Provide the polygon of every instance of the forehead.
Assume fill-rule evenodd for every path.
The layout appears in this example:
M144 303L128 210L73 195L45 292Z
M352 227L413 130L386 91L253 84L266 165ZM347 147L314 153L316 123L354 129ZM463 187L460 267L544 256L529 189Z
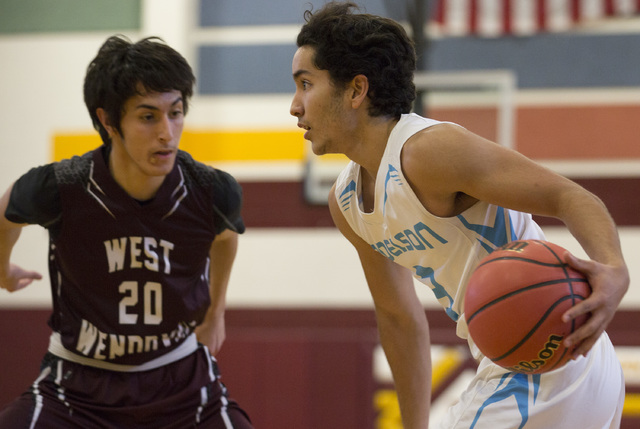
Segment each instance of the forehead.
M307 74L316 74L320 71L314 64L313 60L315 52L315 48L306 45L299 48L294 55L292 63L292 72L295 79L300 75Z
M161 92L147 91L143 89L126 100L125 106L134 109L140 107L147 107L151 106L156 107L160 107L166 105L174 105L182 101L182 96L181 92L177 90L173 90L165 92Z

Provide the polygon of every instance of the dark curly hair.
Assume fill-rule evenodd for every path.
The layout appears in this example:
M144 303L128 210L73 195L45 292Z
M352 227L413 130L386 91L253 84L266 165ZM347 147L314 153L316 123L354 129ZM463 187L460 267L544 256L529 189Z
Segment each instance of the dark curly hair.
M388 18L362 13L352 13L359 8L354 2L330 2L317 11L307 10L304 14L305 24L296 38L298 48L307 45L315 48L314 64L317 68L328 71L332 81L337 86L344 86L360 73L368 78L370 88L368 94L371 101L369 112L370 116L381 116L388 115L399 118L401 114L410 113L416 94L413 78L416 67L416 56L414 44L400 24Z
M106 130L99 121L96 111L99 107L104 109L117 131L122 134L120 124L125 102L131 97L142 92L165 92L176 90L181 92L185 115L188 109L188 100L193 94L195 77L191 68L183 56L156 37L149 37L133 43L124 36L116 35L106 40L99 50L97 55L88 66L84 82L84 99L94 127L99 133L104 143L109 145L110 139Z

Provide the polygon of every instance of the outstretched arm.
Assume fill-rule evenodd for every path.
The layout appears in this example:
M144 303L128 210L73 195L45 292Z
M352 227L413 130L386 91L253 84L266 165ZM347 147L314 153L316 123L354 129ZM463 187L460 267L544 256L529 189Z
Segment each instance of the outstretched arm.
M225 321L224 318L226 302L226 293L234 260L237 252L238 240L238 234L229 230L226 230L218 235L211 245L209 256L210 256L210 268L209 272L210 280L210 291L211 303L202 324L196 328L196 333L199 341L207 346L213 355L217 354L221 347L226 337Z
M355 247L359 255L370 291L374 301L377 323L381 344L391 369L400 407L404 429L424 429L428 428L431 391L431 359L429 327L423 306L416 293L411 273L408 269L394 263L374 250L363 240L355 234L346 221L339 208L332 189L329 199L329 205L335 224L342 233Z
M10 187L0 199L0 288L8 290L10 292L14 292L27 286L35 280L41 279L42 275L37 272L25 270L17 265L11 263L11 254L14 246L20 236L23 225L14 223L6 219L4 215L7 208L12 187Z

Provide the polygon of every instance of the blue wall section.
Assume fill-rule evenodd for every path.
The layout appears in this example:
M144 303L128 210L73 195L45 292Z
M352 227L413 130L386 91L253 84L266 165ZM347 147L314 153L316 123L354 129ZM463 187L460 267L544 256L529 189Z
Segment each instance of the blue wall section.
M499 69L511 69L516 72L519 88L571 88L640 86L640 34L594 35L547 34L533 37L485 39L477 38L447 38L432 41L428 53L428 68L434 71ZM238 94L291 93L294 89L291 74L291 61L296 49L294 40L290 45L206 46L200 48L199 70L200 90L201 94Z
M219 26L239 26L268 25L301 24L303 20L302 16L307 7L306 2L299 2L295 4L290 0L270 0L266 1L244 0L202 0L200 4L200 26L204 27Z
M328 0L200 0L200 23L201 27L220 26L280 25L287 24L302 24L304 11L311 8L315 10L324 5ZM362 0L357 2L361 7L361 11L378 15L388 16L397 19L406 19L406 2L397 0Z
M288 45L260 45L238 46L203 46L199 48L198 90L200 94L214 94L218 95L239 94L293 93L295 88L291 73L291 62L296 49L295 43Z
M516 72L519 87L525 89L611 87L632 87L640 84L640 32L611 34L566 32L562 33L543 33L534 36L490 38L468 37L439 38L431 40L425 53L427 70L436 71L502 69L510 69ZM290 73L291 60L295 50L295 34L289 43L265 46L259 39L254 44L240 46L204 44L199 46L199 92L210 95L290 93L294 90ZM300 25L304 24L303 13L313 4L314 9L321 7L326 0L272 0L268 1L248 0L200 0L200 25L203 30L213 27L276 25ZM364 0L359 2L362 11L393 18L407 25L408 2L388 0Z
M532 37L511 37L491 39L471 38L451 38L434 41L429 52L429 68L433 70L512 69L517 73L519 88L552 88L556 87L571 88L596 87L640 86L640 73L636 72L640 67L640 34L600 35L548 34Z

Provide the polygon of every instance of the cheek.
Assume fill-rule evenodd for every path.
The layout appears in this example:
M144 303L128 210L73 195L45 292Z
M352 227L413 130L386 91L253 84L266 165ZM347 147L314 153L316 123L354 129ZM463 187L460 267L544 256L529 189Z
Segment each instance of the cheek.
M139 133L131 132L123 139L123 144L125 149L131 158L137 160L141 160L146 157L147 151L149 145L146 143L150 140L144 136L141 136Z
M174 133L175 139L179 141L181 137L183 130L183 122L181 121L175 125L174 129Z

